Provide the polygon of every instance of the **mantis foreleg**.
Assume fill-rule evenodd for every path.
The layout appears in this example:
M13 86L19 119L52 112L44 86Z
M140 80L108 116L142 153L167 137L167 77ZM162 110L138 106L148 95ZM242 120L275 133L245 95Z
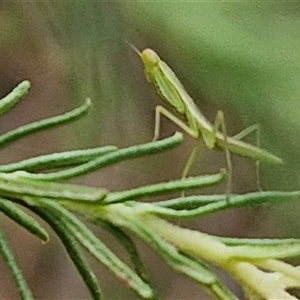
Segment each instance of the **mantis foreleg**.
M160 116L163 115L174 123L180 128L186 132L187 134L196 139L198 138L199 134L195 129L191 128L188 126L182 121L162 106L157 106L155 109L155 128L153 140L154 141L158 139L160 134L161 120Z

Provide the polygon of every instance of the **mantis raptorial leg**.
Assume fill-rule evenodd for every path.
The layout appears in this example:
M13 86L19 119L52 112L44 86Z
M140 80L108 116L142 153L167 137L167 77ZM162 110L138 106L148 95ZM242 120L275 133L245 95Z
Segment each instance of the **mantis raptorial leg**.
M197 139L197 144L192 150L184 167L181 178L186 178L195 159L196 155L199 151L200 148L199 131L189 127L182 121L162 106L157 106L155 112L156 110L155 117L155 125L154 136L153 141L159 138L160 131L161 125L161 120L160 116L163 115L170 120L187 133L193 138ZM227 133L225 123L224 115L222 111L218 111L213 126L213 135L210 137L215 137L206 142L209 149L214 149L216 142L218 130L220 127L226 141ZM227 148L225 151L226 159L228 174L228 180L226 193L228 196L231 191L232 179L232 162L230 153Z

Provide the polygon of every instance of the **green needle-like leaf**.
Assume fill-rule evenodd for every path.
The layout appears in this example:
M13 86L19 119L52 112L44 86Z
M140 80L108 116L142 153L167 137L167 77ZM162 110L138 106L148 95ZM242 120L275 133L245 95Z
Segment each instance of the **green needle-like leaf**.
M108 153L112 152L117 150L118 148L114 146L106 146L92 149L76 150L39 156L20 161L21 162L12 163L5 165L0 165L0 171L5 173L14 172L19 170L23 170L29 172L35 172L43 170L59 168L68 167L82 164Z
M95 275L87 262L78 246L78 243L72 235L72 232L70 232L63 222L59 219L53 214L45 209L38 207L32 207L31 209L47 222L58 236L63 244L70 257L78 270L82 278L89 290L93 300L99 300L103 299L102 292L97 279Z
M214 213L227 209L247 206L260 205L264 203L272 203L298 200L300 195L300 191L288 192L281 192L275 191L273 192L258 192L241 195L231 195L229 201L227 200L226 195L209 195L205 196L201 195L188 197L182 197L175 199L154 203L157 207L152 206L148 211L166 217L179 219L199 217L207 214ZM186 208L185 205L185 200L186 202Z
M139 254L138 250L133 241L130 237L125 231L118 227L110 223L99 220L94 220L93 223L103 228L112 234L123 246L129 254L132 262L134 264L135 270L140 277L152 288L153 294L153 300L159 300L160 298L157 292L151 279L148 271Z
M88 97L83 105L71 111L64 114L39 121L31 123L10 131L4 134L0 135L0 149L19 139L29 135L45 129L52 128L74 121L84 116L90 109L92 105L91 101Z
M193 258L180 253L177 249L163 239L144 223L143 220L138 218L134 219L130 215L123 214L122 216L126 221L126 227L127 227L134 232L155 249L158 253L166 262L169 265L176 271L185 275L200 284L211 294L218 299L237 300L237 299L219 280L212 270L210 270L206 264L198 259L197 260Z
M86 226L67 210L58 204L48 199L40 199L35 203L39 203L41 207L52 212L56 217L60 219L62 223L78 242L83 246L97 259L103 264L119 278L135 291L142 297L146 299L153 299L153 294L152 289L130 268L125 264L96 237Z
M0 248L1 254L11 271L18 288L18 290L23 300L32 300L34 299L22 273L21 269L20 269L11 249L10 248L2 231L1 226L0 228Z
M100 188L96 188L71 184L65 184L53 182L42 182L25 177L27 173L23 171L19 171L12 173L0 173L0 196L21 199L27 199L26 197L30 196L39 197L46 197L60 200L81 201L101 201L108 194L107 190Z
M0 211L20 225L39 238L45 242L49 241L49 236L48 234L42 226L33 218L20 209L17 205L6 199L0 198Z
M79 166L58 172L46 174L30 174L30 178L35 179L47 181L53 181L72 178L89 173L98 169L106 167L115 164L124 160L132 159L148 155L152 155L157 153L171 149L179 145L183 142L183 135L178 132L172 136L168 138L161 140L148 143L131 146L127 148L121 149L94 159L90 161Z
M28 81L23 81L16 87L6 96L4 98L0 99L0 117L6 113L10 110L23 99L25 98L29 91L30 87L30 82Z
M105 199L103 203L107 204L110 203L122 202L128 200L133 200L138 199L170 193L192 189L201 188L212 186L222 182L226 177L225 173L222 172L217 174L192 177L187 178L178 180L145 186L130 190L126 191L110 193Z

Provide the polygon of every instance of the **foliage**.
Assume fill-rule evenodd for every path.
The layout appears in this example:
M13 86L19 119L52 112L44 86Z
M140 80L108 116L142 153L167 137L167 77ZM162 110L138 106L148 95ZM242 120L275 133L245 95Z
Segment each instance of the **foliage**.
M183 140L182 134L178 133L170 137L159 141L135 145L120 149L113 146L57 153L32 158L0 167L0 211L46 243L49 239L49 235L39 223L20 208L24 206L47 222L60 239L87 286L93 299L102 299L103 295L97 279L82 252L83 247L110 271L143 299L160 299L159 295L132 239L129 234L134 234L154 249L171 268L195 281L209 294L218 299L238 299L221 281L216 273L212 270L212 266L220 267L238 281L249 297L268 299L297 299L286 290L292 287L300 288L300 269L283 261L283 259L300 255L300 239L247 239L219 237L175 225L165 219L179 220L196 218L223 210L249 206L295 200L299 199L300 191L290 192L269 191L238 195L209 195L182 196L174 199L147 202L140 201L155 196L201 188L219 184L226 179L226 172L222 170L216 174L200 176L143 186L134 189L116 192L109 191L104 188L96 188L59 182L60 180L73 178L125 160L130 160L147 155L152 155L179 146ZM0 142L2 147L32 133L73 121L85 115L91 107L91 102L88 98L83 105L65 114L25 125L0 136ZM0 231L0 250L13 275L22 299L34 299L2 231ZM99 239L87 226L84 222L91 222L107 230L117 238L129 254L134 268L128 266ZM8 95L0 101L0 116L12 108L27 95L30 85L28 81L23 81ZM77 213L82 217L83 221L78 218Z

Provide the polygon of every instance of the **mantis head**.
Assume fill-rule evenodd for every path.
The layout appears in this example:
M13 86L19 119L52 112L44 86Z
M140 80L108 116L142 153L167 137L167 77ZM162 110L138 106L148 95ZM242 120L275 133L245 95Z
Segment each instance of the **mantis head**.
M144 49L141 53L135 46L130 43L126 42L141 58L143 62L144 66L145 73L148 80L149 81L155 83L155 76L153 76L153 71L157 69L161 60L157 53L153 50L149 48Z
M157 66L159 64L160 60L160 58L156 52L149 48L144 49L140 55L146 68L152 69L152 68Z
M149 48L144 49L141 53L132 43L126 42L141 58L144 64L146 69L152 69L152 68L157 66L161 60L157 53L153 50Z

